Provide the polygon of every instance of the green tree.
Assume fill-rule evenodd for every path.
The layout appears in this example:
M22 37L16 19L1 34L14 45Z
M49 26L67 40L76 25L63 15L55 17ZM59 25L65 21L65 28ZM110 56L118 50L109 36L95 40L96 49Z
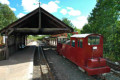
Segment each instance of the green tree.
M49 37L49 35L40 35L42 36L36 35L29 35L27 38L30 40L35 40L35 41L39 40L43 40L45 37Z
M79 33L80 33L80 29L77 29L68 18L63 18L62 21L69 26L74 29L75 33L77 31ZM70 38L72 34L73 33L69 33L67 34L69 39L70 39Z
M16 17L12 10L7 6L9 5L3 4L0 3L0 29L4 28L5 27L16 20L18 19Z
M95 33L102 34L104 37L104 52L105 56L107 54L109 58L112 53L113 59L113 57L116 58L117 61L119 56L120 58L120 48L118 47L120 44L120 35L119 37L120 33L119 35L120 27L120 7L119 2L120 4L120 0L97 0L97 3L95 7L92 11L90 15L89 16L88 20L88 24L87 24L84 26L82 31L80 32L85 33Z
M62 21L69 26L74 29L75 27L68 18L62 18Z
M75 32L78 32L79 35L81 33L80 28L79 30L76 26L74 29Z

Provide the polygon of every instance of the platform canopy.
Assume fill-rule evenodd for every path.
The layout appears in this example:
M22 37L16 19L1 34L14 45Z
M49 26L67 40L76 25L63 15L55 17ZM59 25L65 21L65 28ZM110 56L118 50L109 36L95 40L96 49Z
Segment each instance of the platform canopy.
M70 27L60 20L55 17L54 16L43 9L42 8L38 8L35 10L23 17L14 22L1 30L0 33L2 34L6 34L7 32L8 36L10 34L15 34L30 35L47 35L51 34L49 35L55 34L66 33L73 32L73 28Z

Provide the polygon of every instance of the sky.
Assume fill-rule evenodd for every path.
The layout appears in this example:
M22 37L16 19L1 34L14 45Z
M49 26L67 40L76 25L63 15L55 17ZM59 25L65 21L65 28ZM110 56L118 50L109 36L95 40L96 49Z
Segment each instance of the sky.
M87 18L90 14L92 10L95 6L96 4L96 0L40 0L40 6L53 15L61 20L63 19L61 18L67 18L71 21L73 25L77 27L78 29L82 29L84 25L88 23ZM0 0L0 3L5 4L7 4L14 12L17 17L20 18L24 16L29 13L35 9L39 7L39 0Z

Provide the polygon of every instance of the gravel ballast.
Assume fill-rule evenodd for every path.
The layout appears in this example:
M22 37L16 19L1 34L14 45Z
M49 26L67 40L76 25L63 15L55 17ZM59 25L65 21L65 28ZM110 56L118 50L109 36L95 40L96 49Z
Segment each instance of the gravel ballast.
M71 62L67 59L62 57L62 56L57 55L56 51L50 50L44 50L44 52L48 60L49 64L52 69L52 71L54 74L56 78L56 80L92 80L94 79L90 77L92 76L89 76L78 69L78 66L77 66Z

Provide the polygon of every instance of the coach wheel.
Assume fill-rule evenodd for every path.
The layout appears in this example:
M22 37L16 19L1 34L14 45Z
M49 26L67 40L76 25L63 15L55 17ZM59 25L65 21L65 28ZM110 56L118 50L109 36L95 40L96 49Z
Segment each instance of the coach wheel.
M64 55L63 58L66 58Z
M86 73L86 71L80 67L78 65L78 69L85 73Z
M59 55L59 52L57 52L57 55Z

